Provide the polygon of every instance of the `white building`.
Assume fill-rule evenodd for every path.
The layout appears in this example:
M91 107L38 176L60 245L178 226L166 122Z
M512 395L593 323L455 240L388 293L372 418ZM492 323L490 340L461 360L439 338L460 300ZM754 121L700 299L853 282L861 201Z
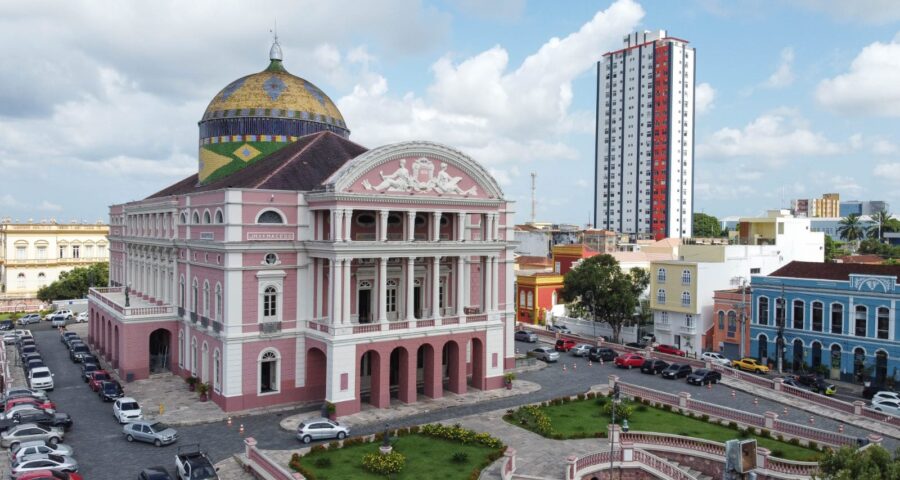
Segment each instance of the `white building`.
M667 36L665 30L652 32L646 31L625 36L622 50L606 53L598 65L597 122L595 184L595 227L619 232L651 235L655 238L691 236L693 207L694 104L695 51L683 40Z

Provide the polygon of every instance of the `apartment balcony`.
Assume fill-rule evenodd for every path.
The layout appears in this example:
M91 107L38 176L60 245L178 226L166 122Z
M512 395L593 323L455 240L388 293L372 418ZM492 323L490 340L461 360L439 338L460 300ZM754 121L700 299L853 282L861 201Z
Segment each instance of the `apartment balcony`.
M118 318L124 321L133 320L144 320L150 318L156 318L175 319L177 314L175 306L162 304L131 294L129 300L129 306L126 307L124 287L114 287L104 288L96 287L89 290L88 296L90 301L102 308L115 313Z
M367 338L383 336L388 337L395 337L399 334L406 335L450 333L454 331L478 329L478 330L502 323L506 314L499 312L468 315L421 318L410 320L399 320L383 322L340 324L332 324L328 318L322 318L305 322L306 329L316 335L334 337L366 336Z
M680 333L684 334L688 334L692 335L697 333L697 328L696 324L692 324L694 325L681 325L679 328Z
M661 331L671 331L672 329L671 323L667 322L663 323L664 322L655 322L654 325L655 329Z

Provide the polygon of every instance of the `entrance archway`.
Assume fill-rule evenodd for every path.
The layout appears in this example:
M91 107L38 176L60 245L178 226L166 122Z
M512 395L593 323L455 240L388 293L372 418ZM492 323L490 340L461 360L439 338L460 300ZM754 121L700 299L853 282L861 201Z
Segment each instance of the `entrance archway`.
M816 341L812 343L811 350L812 354L811 358L811 362L812 370L817 372L820 368L822 364L822 346L820 342Z
M314 401L325 400L327 376L327 356L323 351L317 348L311 348L307 350L306 359L306 387L310 401Z
M860 348L856 348L854 351L854 377L856 381L861 382L867 380L862 377L864 377L865 360L866 354L864 349Z
M465 354L461 350L459 345L456 341L450 340L444 344L442 351L442 360L443 364L442 373L446 383L446 388L450 391L459 394L466 393L466 369Z
M831 370L831 374L830 378L837 379L841 379L842 357L842 353L840 345L836 344L833 344L830 349L831 355L830 364Z
M169 371L169 367L170 359L169 355L170 349L171 335L168 330L160 328L150 333L149 340L149 371L152 373L165 372Z
M478 338L473 338L471 342L471 378L469 385L475 388L482 390L485 388L485 377L486 373L485 362L485 350L483 342Z
M875 378L876 384L884 385L887 374L888 354L885 350L877 350L875 357Z
M805 370L804 351L804 347L802 339L795 339L792 344L793 356L792 366L792 370L796 372Z
M360 357L359 368L360 401L368 403L377 408L387 408L389 405L389 378L386 370L387 366L383 366L381 356L377 351L369 350Z
M766 335L760 334L758 337L758 355L761 362L767 363L768 359L768 340Z

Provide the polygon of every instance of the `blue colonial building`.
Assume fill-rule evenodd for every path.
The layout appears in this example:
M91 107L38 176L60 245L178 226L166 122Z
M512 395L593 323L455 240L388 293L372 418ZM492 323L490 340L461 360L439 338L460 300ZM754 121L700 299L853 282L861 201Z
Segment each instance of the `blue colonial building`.
M895 375L900 364L900 346L896 316L897 303L900 298L900 266L801 262L791 262L767 276L754 276L751 282L753 307L751 330L751 353L777 369L778 351L781 345L783 370L798 371L801 367L826 370L831 378L849 381L859 381L872 377L877 383Z

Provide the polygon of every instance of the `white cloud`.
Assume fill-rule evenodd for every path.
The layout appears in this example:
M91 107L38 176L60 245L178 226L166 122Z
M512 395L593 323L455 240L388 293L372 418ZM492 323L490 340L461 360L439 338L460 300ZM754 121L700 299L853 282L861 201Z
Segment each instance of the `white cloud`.
M818 102L822 105L842 114L889 116L900 116L900 35L891 42L887 43L876 42L865 47L852 62L849 71L832 78L821 81L817 87L815 95Z
M62 206L56 204L48 201L44 200L37 206L38 210L47 211L63 211Z
M353 119L353 139L363 144L375 145L415 138L426 138L451 144L498 171L514 163L540 160L546 162L577 159L577 151L560 138L562 134L585 131L584 121L593 129L593 113L570 112L572 101L572 81L578 76L591 71L602 54L618 45L623 34L634 29L643 15L642 7L630 0L620 0L597 14L577 31L562 38L552 38L516 66L511 66L507 49L498 45L459 61L448 55L441 57L431 67L433 77L425 96L413 93L397 94L390 91L387 79L378 73L365 71L352 93L339 99L337 104L346 118Z
M794 57L794 52L792 48L788 47L782 50L780 56L780 62L774 73L768 78L764 84L764 86L771 88L783 88L791 85L795 78L792 68Z
M484 18L496 20L512 20L520 18L524 12L526 4L526 0L493 0L489 1L477 0L451 0L451 3L464 13Z
M695 112L698 116L704 114L714 108L714 104L716 92L714 88L708 83L700 83L695 86Z
M872 152L878 155L892 155L900 152L900 148L894 143L884 139L876 139L872 144Z
M699 144L697 148L698 155L706 158L713 157L760 157L771 164L779 164L790 157L835 155L842 152L842 147L826 138L823 134L811 131L803 118L796 111L781 108L759 116L744 127L739 129L726 127L715 132Z
M875 176L897 182L900 182L900 162L895 162L891 163L883 163L876 166L873 172Z
M858 21L871 24L885 24L900 20L900 3L894 0L794 0L799 4L808 8L824 12L840 21Z

